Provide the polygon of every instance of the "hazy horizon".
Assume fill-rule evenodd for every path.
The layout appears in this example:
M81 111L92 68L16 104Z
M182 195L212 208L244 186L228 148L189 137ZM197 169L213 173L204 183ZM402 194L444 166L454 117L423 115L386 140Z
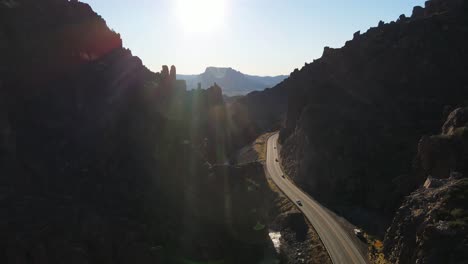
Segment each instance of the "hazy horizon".
M124 46L132 50L133 54L140 57L148 68L154 71L159 71L162 65L176 65L179 74L200 74L208 67L230 67L246 74L264 76L288 75L295 69L320 57L325 46L336 48L342 47L346 41L352 39L353 33L359 30L363 32L377 25L380 20L386 22L395 21L400 14L411 15L412 7L425 4L423 0L406 1L402 0L381 2L362 0L350 2L342 0L322 1L313 1L301 0L292 2L257 0L259 1L236 0L171 0L142 1L137 5L127 0L109 1L85 0L94 10L106 20L110 28L121 34L124 42Z

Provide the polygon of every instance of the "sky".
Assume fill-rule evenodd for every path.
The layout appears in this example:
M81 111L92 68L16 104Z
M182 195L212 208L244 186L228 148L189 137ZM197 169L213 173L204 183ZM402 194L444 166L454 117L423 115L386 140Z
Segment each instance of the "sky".
M140 57L145 65L153 71L160 71L162 65L176 65L178 73L187 74L198 74L203 72L207 66L230 67L245 73L266 76L287 74L320 57L325 46L336 48L342 47L346 41L352 39L353 33L359 30L364 32L371 27L375 27L380 20L387 22L394 21L402 14L410 16L413 6L424 5L424 0L138 0L81 0L87 3L106 20L109 27L121 34L125 48L131 49L133 54Z

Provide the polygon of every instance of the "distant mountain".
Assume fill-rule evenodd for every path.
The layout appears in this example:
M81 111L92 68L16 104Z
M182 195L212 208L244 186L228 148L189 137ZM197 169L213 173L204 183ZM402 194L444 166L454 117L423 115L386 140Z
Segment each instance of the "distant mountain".
M270 77L256 76L244 74L231 68L207 67L204 73L197 75L177 75L177 79L186 80L188 89L196 89L199 83L201 84L201 88L206 89L216 83L222 88L224 94L229 96L244 95L253 91L259 91L273 87L288 77L287 75L283 75Z

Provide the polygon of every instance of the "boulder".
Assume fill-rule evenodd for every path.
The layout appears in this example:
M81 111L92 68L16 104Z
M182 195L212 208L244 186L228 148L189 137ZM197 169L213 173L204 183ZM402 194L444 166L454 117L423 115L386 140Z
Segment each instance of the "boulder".
M432 176L429 176L426 180L423 185L423 187L427 189L430 188L437 188L443 185L444 181L440 179L433 178Z

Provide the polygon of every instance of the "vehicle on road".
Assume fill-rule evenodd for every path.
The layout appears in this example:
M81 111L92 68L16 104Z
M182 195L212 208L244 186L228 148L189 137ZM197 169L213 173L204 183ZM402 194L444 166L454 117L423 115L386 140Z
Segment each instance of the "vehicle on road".
M355 235L356 235L356 237L363 241L367 240L366 239L364 236L364 234L362 230L358 229L355 229L353 230Z
M366 257L360 249L361 245L361 241L367 240L356 239L357 237L351 234L351 230L344 229L333 216L325 208L312 198L307 197L307 194L303 192L295 185L293 181L289 181L279 163L280 156L277 151L271 151L277 143L278 139L278 134L276 134L268 139L268 149L266 157L266 169L278 187L304 214L316 230L327 250L333 263L346 263L367 264ZM365 233L362 237L367 237Z

